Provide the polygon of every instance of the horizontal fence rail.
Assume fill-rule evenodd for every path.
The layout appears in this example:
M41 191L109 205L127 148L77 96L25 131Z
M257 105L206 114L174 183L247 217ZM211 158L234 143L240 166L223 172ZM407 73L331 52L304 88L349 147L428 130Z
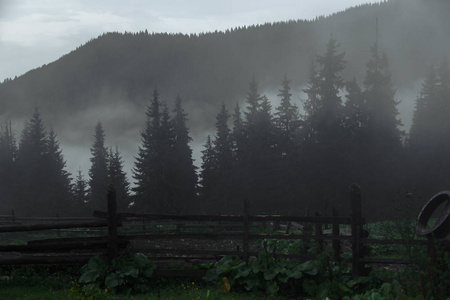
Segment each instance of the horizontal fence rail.
M0 265L26 264L83 263L95 255L102 255L111 259L117 256L125 247L135 252L141 252L158 261L174 260L186 263L218 260L225 255L238 256L246 260L262 251L266 251L266 242L273 240L301 242L303 246L309 247L310 243L315 243L316 253L279 253L270 250L270 255L280 258L303 259L311 259L323 251L330 251L336 260L340 260L343 249L352 253L353 276L358 276L363 272L365 264L380 263L406 263L405 259L379 258L372 258L364 255L364 247L371 244L386 245L392 244L396 245L409 244L430 246L430 241L424 240L405 241L400 239L379 239L367 238L364 231L365 222L361 212L361 194L358 186L352 184L350 193L351 213L349 217L337 216L337 211L333 208L333 216L313 216L249 215L248 202L244 202L243 215L178 215L116 212L115 193L108 193L108 212L94 211L94 218L19 218L14 215L0 215L0 235L5 237L9 234L43 231L52 233L57 232L57 237L42 238L33 240L32 235L24 245L0 245ZM160 274L172 274L170 270L158 270ZM205 274L200 270L195 270L195 274ZM329 249L325 250L327 244Z

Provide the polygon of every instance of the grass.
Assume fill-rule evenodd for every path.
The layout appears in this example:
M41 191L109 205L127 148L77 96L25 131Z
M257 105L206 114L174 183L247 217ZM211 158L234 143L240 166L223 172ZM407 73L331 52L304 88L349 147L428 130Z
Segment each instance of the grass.
M227 299L248 300L258 300L267 299L266 295L253 293L243 293L227 292L220 286L210 286L202 284L198 285L195 281L170 281L172 282L156 285L152 291L143 295L113 295L110 290L96 290L85 292L81 286L75 283L65 284L63 282L59 288L50 287L48 284L18 285L0 285L0 296L2 300L14 300L18 299L35 300L40 300L44 299L48 300L73 299L125 299L148 300L152 299L177 300L189 299L202 300ZM275 297L271 296L270 298L276 300L283 300L288 298L280 296Z

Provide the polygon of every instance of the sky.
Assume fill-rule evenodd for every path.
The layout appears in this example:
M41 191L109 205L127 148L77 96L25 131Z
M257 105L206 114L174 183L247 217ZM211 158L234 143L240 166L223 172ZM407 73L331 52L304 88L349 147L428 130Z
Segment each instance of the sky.
M326 16L360 4L379 2L367 0L225 0L126 0L4 0L0 0L0 82L7 78L13 78L33 69L52 62L80 46L106 32L137 32L141 31L156 32L182 33L186 34L226 30L231 28L273 22L303 19L313 19L318 16ZM89 145L70 146L60 137L69 172L75 174L80 167L85 174L89 167ZM124 158L126 173L131 174L136 147L120 148ZM194 145L194 158L198 165L204 138Z
M317 16L326 16L360 4L378 2L367 0L204 0L124 0L0 0L0 81L22 75L28 71L54 61L103 33L112 31L125 32L137 32L145 30L149 32L196 33L223 30L240 26L299 19L313 19Z

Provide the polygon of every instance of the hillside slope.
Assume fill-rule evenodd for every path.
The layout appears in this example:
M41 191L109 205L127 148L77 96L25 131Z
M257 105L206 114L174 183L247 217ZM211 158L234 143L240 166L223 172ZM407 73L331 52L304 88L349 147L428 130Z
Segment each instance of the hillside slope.
M393 79L398 89L406 89L420 82L432 64L438 63L448 52L450 45L450 20L447 16L450 11L450 2L441 0L392 0L384 3L358 6L329 16L307 21L302 20L260 25L198 35L179 35L139 33L133 34L107 33L88 42L84 45L57 60L0 85L0 121L12 119L19 129L23 119L29 117L34 106L38 106L48 126L52 126L58 134L63 147L89 147L94 126L98 120L103 121L109 143L120 147L131 160L136 150L144 120L144 111L154 86L160 90L162 98L172 103L178 93L184 101L184 106L189 116L192 135L198 144L203 144L205 133L212 130L216 114L222 101L231 110L236 103L243 100L250 80L254 75L262 89L271 95L276 94L284 73L291 79L293 88L299 91L305 83L309 66L315 55L324 51L324 45L331 35L339 41L341 51L345 51L347 63L345 74L346 80L355 77L362 84L369 55L369 48L376 39L376 20L378 20L379 44L387 53L390 60ZM416 99L401 99L412 103ZM294 100L301 96L296 94Z

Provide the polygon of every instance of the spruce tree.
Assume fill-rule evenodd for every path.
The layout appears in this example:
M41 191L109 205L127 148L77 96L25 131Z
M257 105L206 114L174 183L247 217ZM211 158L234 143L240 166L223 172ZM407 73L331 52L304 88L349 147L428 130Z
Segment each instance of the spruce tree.
M20 188L17 188L15 193L17 197L15 203L22 211L19 212L29 215L40 216L71 215L71 186L70 175L65 169L65 162L57 140L55 132L52 129L47 135L40 113L36 107L32 118L27 121L21 135L17 158L17 175L16 182L20 182Z
M423 84L419 95L416 101L416 105L413 117L413 121L411 126L409 140L408 142L410 147L414 149L414 151L426 151L426 149L430 147L430 143L436 140L436 136L439 125L443 120L436 120L436 118L440 113L441 107L440 107L438 98L440 81L434 68L431 68Z
M20 213L27 215L41 215L54 216L54 212L47 209L46 182L45 172L46 168L44 159L47 149L47 136L41 115L36 107L30 120L27 120L21 134L17 158L17 182L20 182L21 187L16 190L17 200L14 209Z
M136 196L134 206L138 210L150 211L155 209L156 207L154 196L157 183L157 166L160 162L158 147L161 118L159 95L158 90L154 88L153 97L150 103L147 107L146 114L147 119L146 120L144 129L141 133L141 142L133 171L133 177L135 180L135 186L133 190Z
M79 169L75 178L75 182L74 182L72 190L75 214L80 215L85 215L90 213L87 206L89 202L89 188L88 183L85 179L82 173L81 169Z
M294 132L298 129L299 125L299 116L298 107L292 103L291 97L292 97L290 82L285 74L282 83L282 87L279 91L278 97L281 97L280 105L277 107L275 115L276 116L275 120L278 131L281 135L282 139L282 143L287 143L285 144L291 143Z
M308 88L304 90L308 95L308 99L305 103L305 110L307 113L307 128L310 133L307 137L311 138L313 143L330 144L334 143L333 139L337 138L342 135L343 119L343 112L342 101L340 94L344 86L344 82L341 74L345 66L345 62L343 58L346 53L337 53L338 45L335 39L330 38L326 46L326 52L322 55L317 55L317 64L319 68L316 73L313 67L310 72L310 78L308 84Z
M158 133L157 157L159 158L158 164L156 166L157 175L156 180L155 200L159 211L165 213L179 213L181 210L186 208L183 203L179 203L177 192L178 187L176 179L176 169L174 165L173 147L174 143L174 135L173 128L167 104L164 101L162 104L161 121Z
M446 175L447 171L450 166L450 161L448 154L450 150L450 144L449 140L450 132L450 122L448 116L450 109L450 69L446 61L440 64L438 68L432 68L428 73L416 102L416 108L414 114L408 143L410 164L408 170L409 178L414 186L418 186L420 191L426 194L432 193L436 190L444 189L449 183Z
M247 109L243 126L244 141L241 146L242 161L240 162L245 180L245 185L243 190L244 196L251 200L251 205L258 208L261 212L270 210L273 204L277 190L275 188L274 172L272 160L276 157L275 148L276 141L274 136L275 132L275 128L271 111L271 106L267 98L259 93L258 87L254 78L249 85L249 91L246 98Z
M216 191L218 182L218 170L214 148L212 140L210 135L208 135L207 140L202 151L202 160L200 176L199 184L200 200L201 202L199 206L202 208L204 213L210 213L215 211L218 206L218 202L217 195Z
M142 141L133 171L136 186L134 190L136 194L136 209L140 210L164 213L179 213L183 208L183 203L179 202L179 186L177 170L175 165L174 146L174 130L167 105L159 101L159 95L156 88L152 100L146 111L147 118L144 131L141 133ZM180 141L183 139L180 135Z
M179 210L195 212L196 199L197 179L196 168L194 165L192 157L192 150L189 144L193 139L189 136L189 130L186 125L187 120L187 116L182 107L180 96L177 96L175 103L174 114L172 119L173 133L173 152L172 156L173 164L174 181L176 192L175 201L177 204Z
M10 122L5 121L0 127L0 196L1 194L3 199L2 203L3 207L10 209L13 208L14 198L14 192L16 173L16 168L17 146L16 140L12 130L11 120Z
M395 92L392 85L387 56L384 52L380 50L376 42L371 48L372 57L369 61L367 65L366 77L364 81L365 90L364 95L368 118L367 122L368 130L367 134L373 148L374 152L385 151L393 151L400 149L403 134L398 127L402 125L398 117L398 113L397 106L399 102L395 100Z
M48 182L46 192L48 199L49 209L56 212L60 215L69 215L73 214L70 210L75 206L71 200L71 194L70 192L72 188L70 174L65 170L66 166L66 162L65 161L57 139L56 133L51 129L48 135L47 142L47 149L44 158L44 163L46 167L46 175Z
M338 53L338 42L331 37L327 43L325 54L316 56L316 62L311 66L307 88L303 91L308 95L308 99L304 102L304 109L306 113L301 131L298 137L305 158L303 166L309 173L306 184L309 189L310 195L323 201L333 200L345 192L346 181L344 177L346 166L345 158L346 134L344 124L344 112L341 95L344 85L342 74L345 64L344 58L345 53Z
M403 140L404 134L400 129L401 123L398 117L398 113L397 106L399 102L395 100L395 91L392 84L387 55L379 48L376 42L371 48L372 57L367 64L366 76L364 82L364 90L363 94L367 119L364 144L365 150L363 168L370 171L361 174L360 180L360 184L367 186L368 199L376 199L378 194L392 195L397 192L398 186L404 184L405 167L405 156L403 150ZM377 209L373 201L369 201L368 209Z
M282 81L282 87L279 91L278 97L281 97L280 105L276 108L275 119L277 142L277 151L276 160L274 161L277 175L278 189L284 191L278 199L286 205L292 205L298 196L299 192L299 186L301 182L301 175L299 163L299 158L300 154L296 142L297 133L300 126L300 120L297 106L293 105L291 99L292 95L290 85L290 81L285 75Z
M112 146L109 150L108 161L108 179L109 185L113 186L116 192L117 204L117 209L120 211L127 211L129 204L129 189L130 189L128 180L126 174L123 170L123 165L124 163L120 154L117 146L113 152Z
M90 158L91 164L89 171L90 205L93 209L106 211L107 205L108 181L108 152L105 146L105 135L102 123L99 120L95 127L94 138L94 142L91 148L91 153L92 157Z
M216 129L216 134L213 142L216 165L216 169L218 174L218 179L216 191L218 204L218 208L220 213L229 212L237 212L241 211L241 207L236 202L232 191L234 186L233 177L233 167L234 163L233 161L232 144L231 131L228 126L228 121L230 116L223 103L221 109L216 117L216 121L215 125Z

